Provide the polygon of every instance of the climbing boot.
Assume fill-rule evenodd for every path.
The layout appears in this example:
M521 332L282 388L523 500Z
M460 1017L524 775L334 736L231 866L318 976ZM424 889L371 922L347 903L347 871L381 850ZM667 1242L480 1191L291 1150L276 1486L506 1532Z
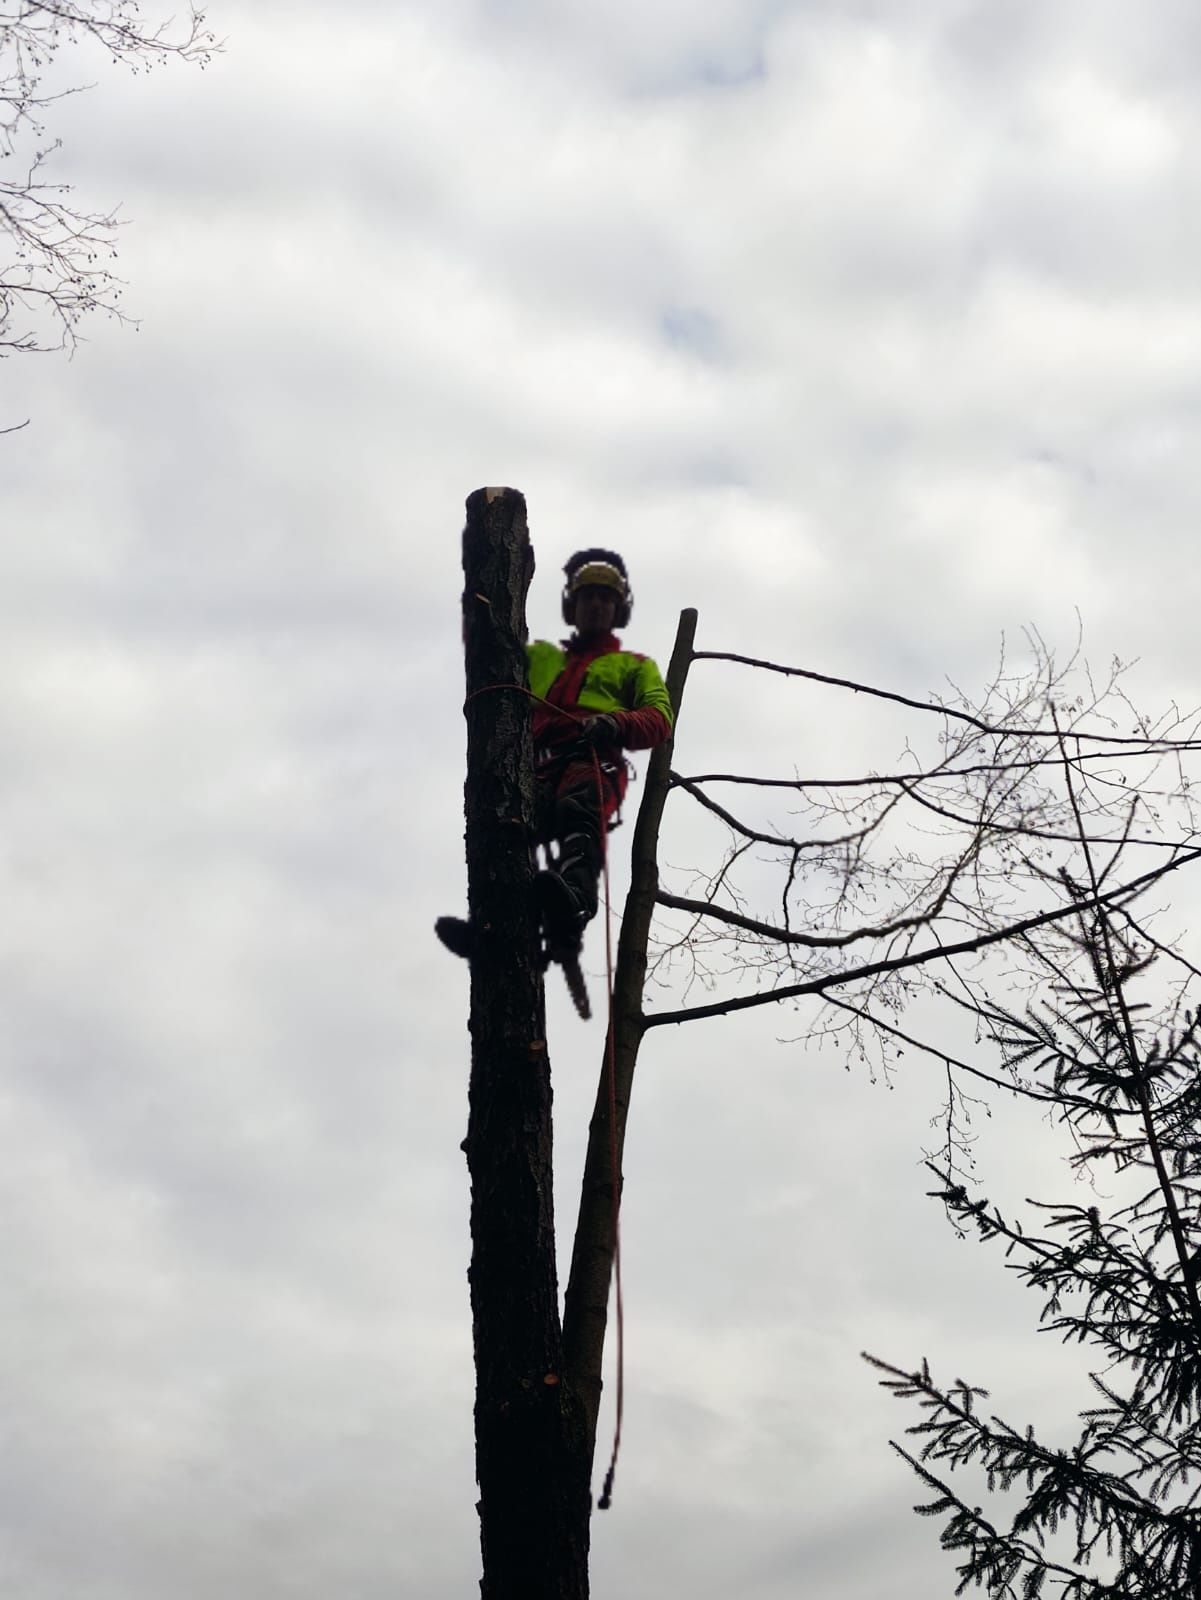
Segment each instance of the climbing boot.
M470 960L474 953L475 943L475 931L470 921L459 917L444 916L437 919L434 926L436 935L442 944L456 956Z
M576 832L563 839L558 861L537 877L536 888L550 959L562 960L561 952L578 952L582 943L584 928L597 912L597 887L600 865L597 842L590 833Z
M535 882L535 891L543 928L547 960L560 962L568 955L578 955L582 944L583 929L587 921L570 887L556 870L541 871Z

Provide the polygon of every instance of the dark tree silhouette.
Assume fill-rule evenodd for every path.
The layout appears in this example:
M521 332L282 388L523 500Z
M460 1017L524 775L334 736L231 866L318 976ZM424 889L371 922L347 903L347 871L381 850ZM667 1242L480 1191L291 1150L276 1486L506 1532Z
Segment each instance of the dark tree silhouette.
M550 1068L532 891L533 774L525 656L525 598L533 567L523 499L513 491L487 489L470 496L463 542L468 774L465 793L469 907L478 946L471 963L469 1128L464 1147L471 1176L471 1293L477 1382L475 1420L484 1600L524 1596L572 1600L587 1593L588 1475L576 1390L564 1381L555 1259Z
M1036 639L1029 672L1000 671L979 705L956 693L943 702L735 655L693 650L696 613L683 612L667 680L678 715L690 664L723 661L890 704L933 734L931 750L910 730L898 770L833 778L676 773L671 743L652 753L633 839L630 883L616 967L610 1029L592 1122L561 1329L551 1206L550 1075L530 890L529 702L524 693L524 595L530 572L523 499L510 489L472 495L465 538L464 635L468 659L468 897L482 937L473 956L471 1126L466 1144L473 1180L472 1288L477 1364L476 1436L486 1600L576 1600L587 1593L588 1526L625 1129L639 1049L650 1032L788 999L813 1002L809 1029L892 1067L902 1053L935 1062L947 1085L941 1169L949 1196L965 1136L964 1076L1062 1111L1080 1138L1097 1099L1085 1076L1048 1077L1022 1049L1022 999L1054 992L1077 1034L1094 1025L1063 996L1095 1009L1103 992L1120 1020L1123 989L1160 941L1137 907L1150 888L1201 859L1186 762L1201 749L1197 719L1172 710L1153 725L1132 714L1118 662L1100 687L1072 659L1061 669ZM670 792L698 804L722 831L711 871L681 894L660 884L656 841ZM967 1014L1003 1044L1000 1064L964 1059L904 1021L905 1007L920 993ZM1110 1050L1127 1050L1126 1078L1149 1140L1163 1061L1192 1061L1192 1018L1152 1054L1136 1055L1129 1027L1111 1024ZM1194 1241L1161 1188L1176 1271L1149 1267L1166 1298L1195 1303ZM681 966L688 985L704 985L711 999L651 1010L646 985ZM784 792L799 815L784 832L769 817L713 799L719 785L768 801ZM738 870L753 845L761 884L764 856L778 864L774 903L756 906ZM1111 953L1098 970L1097 928L1109 930ZM1158 1144L1166 1172L1187 1144Z
M1029 942L1039 996L1020 1011L974 988L968 1002L1008 1069L1039 1090L1071 1137L1071 1165L1090 1182L1105 1173L1102 1191L1121 1201L1039 1203L1026 1224L1010 1220L946 1168L934 1167L940 1198L956 1226L1003 1245L1008 1265L1043 1298L1042 1327L1095 1352L1094 1403L1080 1413L1080 1432L1069 1448L1049 1446L1033 1426L1017 1427L978 1408L988 1393L963 1382L938 1384L925 1361L910 1374L869 1355L898 1399L916 1400L926 1417L906 1431L919 1443L896 1448L933 1496L915 1509L944 1519L942 1545L960 1557L958 1594L973 1584L995 1597L1031 1600L1043 1592L1075 1600L1195 1600L1201 1593L1201 1110L1201 1016L1195 1004L1197 968L1161 945L1137 916L1134 901L1105 902L1100 886L1113 857L1101 867L1077 820L1086 880L1071 885L1080 905L1071 923ZM941 1474L960 1469L1017 1505L1003 1525L989 1519ZM1073 763L1061 744L1066 786L1074 794ZM1158 982L1170 964L1176 981Z

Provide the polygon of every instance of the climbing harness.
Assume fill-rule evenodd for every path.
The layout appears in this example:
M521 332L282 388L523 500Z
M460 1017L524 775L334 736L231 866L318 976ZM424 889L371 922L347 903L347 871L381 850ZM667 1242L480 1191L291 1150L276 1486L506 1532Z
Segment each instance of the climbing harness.
M542 923L541 965L544 972L552 964L561 968L571 1001L582 1020L588 1020L592 1015L587 985L580 962L581 948L579 941L570 939L554 927L554 898L544 889L538 896ZM615 761L602 762L594 748L589 752L595 777L602 863L607 874L607 834L621 824L619 794L615 815L611 823L606 817L606 797L603 773L618 771ZM570 724L580 724L596 713L567 710L517 683L500 683L481 687L468 696L465 706L480 695L501 690L515 691L543 706L555 717ZM535 754L535 772L557 761L571 760L570 746L556 753L543 746ZM549 842L545 842L548 871L555 871L559 862ZM619 756L630 777L636 775L631 762Z

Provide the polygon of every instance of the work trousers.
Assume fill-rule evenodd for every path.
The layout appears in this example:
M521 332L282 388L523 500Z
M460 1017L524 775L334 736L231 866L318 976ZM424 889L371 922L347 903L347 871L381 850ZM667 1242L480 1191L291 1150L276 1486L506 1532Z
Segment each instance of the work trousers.
M576 895L588 920L597 912L597 883L603 862L603 836L619 808L628 777L621 755L600 757L599 785L597 767L591 757L574 754L558 759L544 758L535 767L535 840L543 845L557 844L559 851L557 870Z

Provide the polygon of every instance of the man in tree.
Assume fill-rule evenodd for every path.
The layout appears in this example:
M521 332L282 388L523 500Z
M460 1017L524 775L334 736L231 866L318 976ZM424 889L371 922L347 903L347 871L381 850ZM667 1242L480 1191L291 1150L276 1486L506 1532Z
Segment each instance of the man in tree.
M559 854L553 866L538 876L537 889L552 960L578 952L585 926L597 912L597 884L603 861L604 835L624 796L629 774L621 751L652 748L670 737L672 704L655 661L624 648L613 630L627 625L633 605L624 559L614 551L592 548L574 553L566 563L561 613L574 632L560 644L538 639L527 646L530 692L535 698L532 729L536 786L536 843L558 842ZM443 917L434 925L440 940L457 955L471 955L471 926L461 918Z

